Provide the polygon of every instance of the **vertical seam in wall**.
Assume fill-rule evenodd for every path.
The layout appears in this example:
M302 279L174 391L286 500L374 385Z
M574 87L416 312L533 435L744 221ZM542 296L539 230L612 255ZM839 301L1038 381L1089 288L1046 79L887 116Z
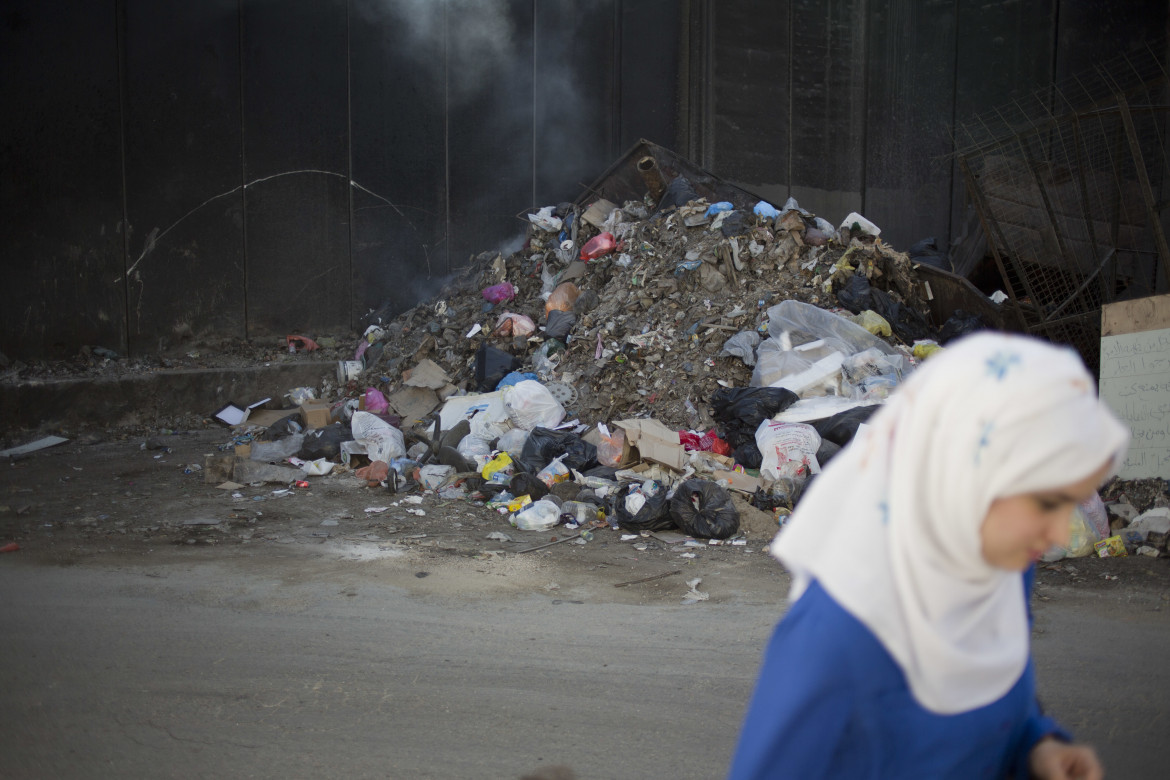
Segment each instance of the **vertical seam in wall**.
M1054 86L1058 81L1059 37L1060 12L1061 0L1054 0L1053 7L1051 50L1051 75L1047 97L1048 104L1047 108L1050 112L1055 108Z
M346 25L347 29L346 46L347 92L347 179L348 229L349 238L347 254L349 265L347 298L348 302L348 317L351 330L355 328L354 313L355 309L354 252L354 223L355 219L353 187L354 176L353 167L353 138L352 125L353 121L352 102L352 51L350 3L346 1Z
M244 0L238 0L237 6L238 20L239 104L240 130L241 218L241 240L243 287L242 303L243 307L243 337L246 342L249 337L249 321L248 270L249 264L248 241L248 208L247 185L245 91L245 30L243 8Z
M961 222L958 226L954 223L956 206L955 197L956 184L955 173L957 165L956 152L958 104L960 12L959 0L954 1L954 38L953 42L954 54L952 65L952 109L950 125L951 150L950 163L948 175L949 182L948 195L948 234L946 252L950 255L950 245L957 231L961 231ZM965 219L965 213L959 217L961 221Z
M622 57L623 29L622 22L624 13L623 6L623 0L615 0L612 32L611 101L613 112L610 131L608 159L615 159L621 154L622 124Z
M449 87L449 33L447 17L449 7L448 0L443 0L443 59L444 93L443 116L444 160L444 275L449 274L451 270L450 252L451 238L451 221L450 206L451 202L450 187L450 145L449 132L450 110ZM428 274L433 269L428 268Z
M861 101L864 119L861 124L861 177L860 186L861 214L865 213L867 209L867 203L869 144L869 84L870 76L869 57L870 47L869 43L870 27L869 5L868 0L862 0L861 7L862 28L861 35L862 56L861 63L863 76Z
M532 113L531 163L532 167L530 206L535 208L537 195L537 166L538 162L537 149L537 134L538 130L537 123L537 70L538 37L537 0L532 0L532 53L531 57L532 67L532 95L531 99Z
M788 23L788 39L787 43L788 57L788 109L787 113L788 131L786 182L787 191L785 196L792 197L794 142L793 122L794 102L794 62L793 51L795 38L793 29L795 17L793 7L794 3L790 1L787 5Z
M126 95L125 32L124 28L126 15L124 0L115 0L114 6L115 24L115 50L119 108L119 135L122 207L123 269L122 275L124 319L123 324L124 349L127 355L131 357L130 324L130 280L128 275L130 250L130 228L128 214L127 153L126 124Z

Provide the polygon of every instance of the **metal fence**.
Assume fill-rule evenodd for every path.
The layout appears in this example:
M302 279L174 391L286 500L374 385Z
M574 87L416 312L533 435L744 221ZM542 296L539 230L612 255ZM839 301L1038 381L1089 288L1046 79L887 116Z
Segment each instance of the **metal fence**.
M1170 270L1165 213L1170 195L1167 143L1170 126L1170 81L1161 61L1150 51L1102 63L1094 71L956 127L958 160L997 265L1017 323L1031 334L1075 346L1094 372L1099 361L1100 311L1104 303L1166 291Z

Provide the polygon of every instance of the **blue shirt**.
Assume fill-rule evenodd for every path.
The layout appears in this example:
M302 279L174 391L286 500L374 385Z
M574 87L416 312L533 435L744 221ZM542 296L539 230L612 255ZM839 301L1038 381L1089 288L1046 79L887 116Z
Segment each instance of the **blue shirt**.
M1016 685L1000 699L976 710L943 716L924 709L911 695L904 673L873 633L813 581L778 625L768 646L731 769L730 780L769 778L851 778L1028 778L1027 757L1034 744L1046 734L1068 737L1052 720L1042 715L1035 694L1034 669L1031 659ZM1026 594L1031 592L1032 571L1025 578Z

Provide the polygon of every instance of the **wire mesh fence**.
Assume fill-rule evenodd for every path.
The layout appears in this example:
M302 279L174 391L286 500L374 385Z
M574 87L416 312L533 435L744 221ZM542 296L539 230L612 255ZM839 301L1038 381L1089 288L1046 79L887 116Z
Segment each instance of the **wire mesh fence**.
M1170 195L1170 173L1167 151L1170 129L1170 80L1163 65L1151 51L1122 56L1099 66L1093 71L955 127L958 160L1018 321L1031 333L1076 347L1094 372L1099 362L1100 308L1106 303L1165 291L1170 266L1165 213Z

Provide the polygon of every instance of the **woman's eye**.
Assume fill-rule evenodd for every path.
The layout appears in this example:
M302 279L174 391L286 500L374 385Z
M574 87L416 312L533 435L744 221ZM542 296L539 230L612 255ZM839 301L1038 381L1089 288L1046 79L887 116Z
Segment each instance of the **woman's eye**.
M1043 511L1048 512L1054 511L1058 509L1062 506L1062 502L1054 500L1039 498L1037 500L1040 507Z

